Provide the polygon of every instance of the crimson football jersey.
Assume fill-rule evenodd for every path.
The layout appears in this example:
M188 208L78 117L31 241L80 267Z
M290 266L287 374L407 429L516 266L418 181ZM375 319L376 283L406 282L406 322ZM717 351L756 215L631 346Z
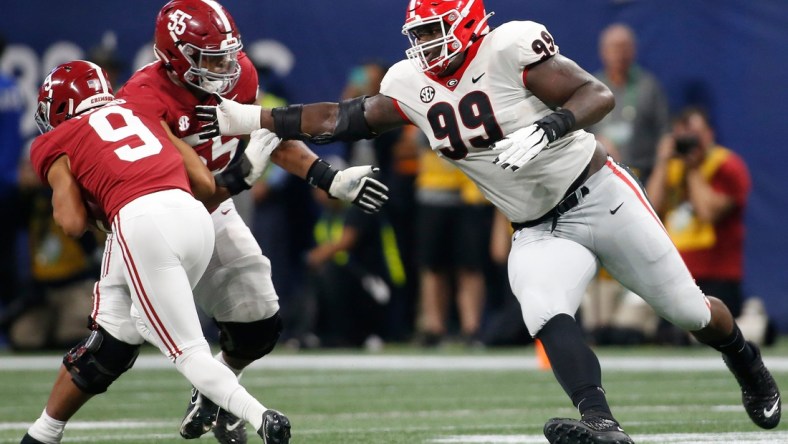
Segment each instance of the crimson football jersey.
M164 120L175 135L194 148L198 155L203 159L210 171L215 173L223 170L232 159L237 151L239 138L222 136L208 141L200 141L196 134L202 125L195 117L195 105L217 105L213 96L208 96L205 101L200 101L185 87L175 84L169 77L163 63L156 61L141 68L130 78L115 97L122 98L139 95L152 96L165 107ZM245 53L241 52L238 57L238 62L241 68L241 75L235 86L224 96L240 103L251 104L256 103L258 87L257 71Z
M124 205L138 197L161 190L178 189L191 193L188 177L182 156L170 140L160 122L165 111L161 103L141 95L117 100L69 119L52 130L36 138L32 144L30 157L33 167L43 182L47 184L47 174L54 161L62 155L68 156L71 171L89 199L98 204L111 221L115 215Z

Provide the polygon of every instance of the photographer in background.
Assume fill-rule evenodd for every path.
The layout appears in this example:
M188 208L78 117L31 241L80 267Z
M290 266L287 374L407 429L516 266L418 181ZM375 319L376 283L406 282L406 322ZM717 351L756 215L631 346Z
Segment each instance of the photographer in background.
M695 107L688 107L682 111L673 123L673 132L663 138L658 148L655 165L647 184L647 191L652 204L662 220L668 233L681 254L696 282L705 294L713 295L723 300L735 318L742 314L743 298L741 285L743 276L743 248L745 233L744 212L751 185L748 169L742 158L731 150L716 144L714 131L705 110ZM683 339L661 329L662 341L682 343Z

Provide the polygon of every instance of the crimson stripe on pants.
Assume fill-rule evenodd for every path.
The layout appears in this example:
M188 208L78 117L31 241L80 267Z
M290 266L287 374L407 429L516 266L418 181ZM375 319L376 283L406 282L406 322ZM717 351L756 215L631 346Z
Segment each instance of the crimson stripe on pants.
M144 311L152 326L168 350L171 357L175 357L182 354L162 323L155 310L143 286L129 248L123 236L120 224L120 218L116 217L115 230L119 245L124 258L124 262L131 278L134 287Z

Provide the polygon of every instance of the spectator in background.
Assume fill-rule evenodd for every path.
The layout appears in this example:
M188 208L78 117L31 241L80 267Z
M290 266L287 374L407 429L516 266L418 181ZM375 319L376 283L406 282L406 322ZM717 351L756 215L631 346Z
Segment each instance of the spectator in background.
M321 207L321 213L313 231L316 246L307 253L306 260L309 270L310 293L317 305L315 332L320 339L320 345L331 347L363 346L374 352L382 346L382 337L387 334L386 315L394 288L394 277L402 268L395 237L385 235L391 228L384 217L385 209L381 214L370 215L344 202L331 198L319 190L315 190L312 194ZM331 159L332 166L342 165L342 159Z
M24 108L23 100L15 79L9 75L0 72L0 208L6 209L0 221L0 315L5 306L17 297L18 290L17 273L17 253L16 248L21 218L20 212L10 210L19 208L19 194L18 173L19 161L23 147L20 131L20 121ZM2 59L6 44L4 38L0 35L0 59Z
M93 285L99 274L99 266L101 258L97 240L105 241L105 235L97 230L90 230L78 240L66 235L52 217L51 190L42 185L31 165L28 152L20 166L19 183L24 197L25 219L27 223L30 254L30 281L24 283L22 290L0 318L0 325L8 327L10 346L16 350L58 349L72 346L84 337L87 315L91 310Z
M112 85L115 85L118 89L122 84L120 77L122 72L125 68L125 64L120 58L117 53L117 36L114 31L106 31L103 36L100 43L89 50L88 55L88 60L104 68Z
M417 205L416 234L419 247L418 259L420 282L420 310L418 317L420 332L419 342L425 346L439 345L450 330L450 310L456 301L461 338L469 345L477 344L484 306L485 294L484 267L489 257L490 234L492 226L492 209L473 183L457 168L437 155L434 151L425 149L422 154L420 171L416 181L416 197Z
M415 185L419 167L419 154L427 142L422 133L415 126L409 125L382 134L371 140L364 139L346 144L346 156L351 165L356 165L369 163L380 167L379 179L389 187L390 200L382 217L390 224L402 266L402 272L393 274L392 278L394 286L390 305L387 314L389 327L386 339L397 340L405 340L412 334L419 280L414 241L415 237L414 221L416 216ZM341 96L342 100L363 96L374 96L380 92L380 84L388 69L388 64L381 60L369 59L351 69Z
M591 127L591 131L605 142L610 153L616 160L629 166L642 182L647 181L653 167L656 150L660 137L669 130L669 113L667 99L658 81L653 74L635 63L636 53L636 40L632 29L623 24L617 23L609 26L602 32L599 43L600 58L603 64L603 70L593 74L609 88L615 97L616 107L598 123Z
M14 305L13 317L9 318L9 345L16 350L60 349L73 346L83 338L87 321L87 316L92 306L91 294L97 275L93 252L98 246L92 234L84 236L79 240L68 237L53 221L51 215L52 210L45 192L37 196L31 222L30 240L32 267L32 287L29 294Z
M271 163L261 177L252 187L249 193L242 193L233 197L234 203L246 206L243 195L250 195L252 208L251 227L252 233L263 252L272 262L271 278L278 295L285 302L280 309L284 327L280 341L290 347L317 346L314 342L304 343L304 338L311 330L315 307L305 295L306 272L303 263L303 257L312 245L310 233L317 216L317 209L312 198L311 187L308 183L275 164ZM286 106L292 97L285 86L282 71L275 66L276 61L271 59L272 55L278 55L268 46L255 42L249 46L248 55L258 74L259 84L257 102L262 106Z
M604 29L599 38L599 54L604 68L593 75L608 87L615 96L616 107L598 123L589 128L605 146L614 159L630 167L642 182L646 181L652 169L657 145L661 136L668 131L669 119L668 102L656 77L635 62L637 47L635 35L629 26L617 22ZM616 323L617 312L624 309L621 302L626 299L624 288L603 269L589 287L582 304L582 323L597 344L631 342L628 337L629 329Z
M738 154L715 143L715 134L705 110L695 107L688 107L682 111L674 123L672 134L662 139L656 158L655 167L647 186L647 192L654 207L664 222L665 227L696 281L705 294L714 294L726 303L734 317L740 316L742 309L743 247L745 235L744 212L751 184L747 165Z

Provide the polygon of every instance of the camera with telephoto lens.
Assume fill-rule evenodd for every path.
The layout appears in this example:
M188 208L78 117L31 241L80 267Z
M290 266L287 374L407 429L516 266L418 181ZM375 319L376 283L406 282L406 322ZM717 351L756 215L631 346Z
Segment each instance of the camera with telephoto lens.
M686 155L699 145L699 139L695 136L683 136L675 138L675 149L678 154L682 155Z

